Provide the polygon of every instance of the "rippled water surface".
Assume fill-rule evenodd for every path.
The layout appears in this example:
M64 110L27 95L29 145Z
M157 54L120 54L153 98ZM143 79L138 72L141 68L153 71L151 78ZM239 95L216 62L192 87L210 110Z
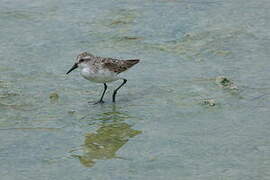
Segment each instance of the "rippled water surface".
M0 0L0 175L2 180L29 180L60 179L75 180L104 179L123 180L127 179L214 180L270 180L270 102L270 30L270 0L264 0L133 0L116 0L112 1L86 0L45 0L41 1L25 0ZM85 80L75 71L68 76L64 75L72 65L76 56L84 50L100 56L124 59L138 58L142 61L121 76L128 78L128 83L119 91L116 104L111 103L111 93L121 82L109 83L109 91L105 97L106 104L93 106L87 102L100 98L103 85L91 83Z

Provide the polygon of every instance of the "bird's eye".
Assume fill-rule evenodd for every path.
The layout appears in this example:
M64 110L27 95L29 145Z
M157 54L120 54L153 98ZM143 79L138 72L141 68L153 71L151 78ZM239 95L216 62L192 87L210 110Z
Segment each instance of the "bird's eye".
M80 63L84 61L84 59L80 59L79 62Z

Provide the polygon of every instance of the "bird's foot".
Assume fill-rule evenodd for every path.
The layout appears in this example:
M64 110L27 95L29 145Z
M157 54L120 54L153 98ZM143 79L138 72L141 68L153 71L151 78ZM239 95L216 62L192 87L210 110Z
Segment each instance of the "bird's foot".
M89 103L94 105L99 104L103 104L105 102L102 100L100 100L96 102L91 101L87 103Z

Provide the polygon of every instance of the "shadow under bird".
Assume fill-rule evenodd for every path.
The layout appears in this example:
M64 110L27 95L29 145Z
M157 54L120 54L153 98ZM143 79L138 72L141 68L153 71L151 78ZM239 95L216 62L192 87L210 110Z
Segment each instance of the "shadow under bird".
M117 92L127 81L127 79L118 76L118 74L127 70L136 64L140 61L139 59L123 60L95 56L89 53L85 52L83 52L77 56L75 64L71 67L71 69L65 74L68 74L75 69L79 67L81 70L81 75L86 79L93 82L98 83L103 83L104 85L104 90L101 97L99 101L93 104L102 103L104 103L103 98L105 93L107 89L107 83L119 80L123 80L122 84L117 88L113 91L112 101L115 102L115 97L117 93Z

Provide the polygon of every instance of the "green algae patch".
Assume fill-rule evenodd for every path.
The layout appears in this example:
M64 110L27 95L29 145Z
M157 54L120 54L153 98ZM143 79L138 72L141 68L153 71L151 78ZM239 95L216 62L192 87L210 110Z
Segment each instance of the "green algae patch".
M0 98L6 98L18 96L21 94L10 92L5 92L0 94Z
M6 81L0 80L0 88L8 88L8 83Z
M223 76L218 76L220 77L217 77L215 81L216 81L216 84L223 88L227 89L236 90L239 88L233 83L233 81Z
M225 77L217 77L216 81L219 85L220 84L225 87L230 86L232 83L230 80Z
M185 34L180 38L162 43L146 43L143 45L150 49L154 49L183 56L189 59L208 57L209 55L213 56L222 57L226 57L232 55L232 52L229 47L229 42L233 41L244 36L249 36L253 35L241 28L228 28L226 29L209 29L208 31L196 32L189 32Z
M59 96L58 93L51 93L49 96L49 97L52 103L53 102L57 102L59 100Z

